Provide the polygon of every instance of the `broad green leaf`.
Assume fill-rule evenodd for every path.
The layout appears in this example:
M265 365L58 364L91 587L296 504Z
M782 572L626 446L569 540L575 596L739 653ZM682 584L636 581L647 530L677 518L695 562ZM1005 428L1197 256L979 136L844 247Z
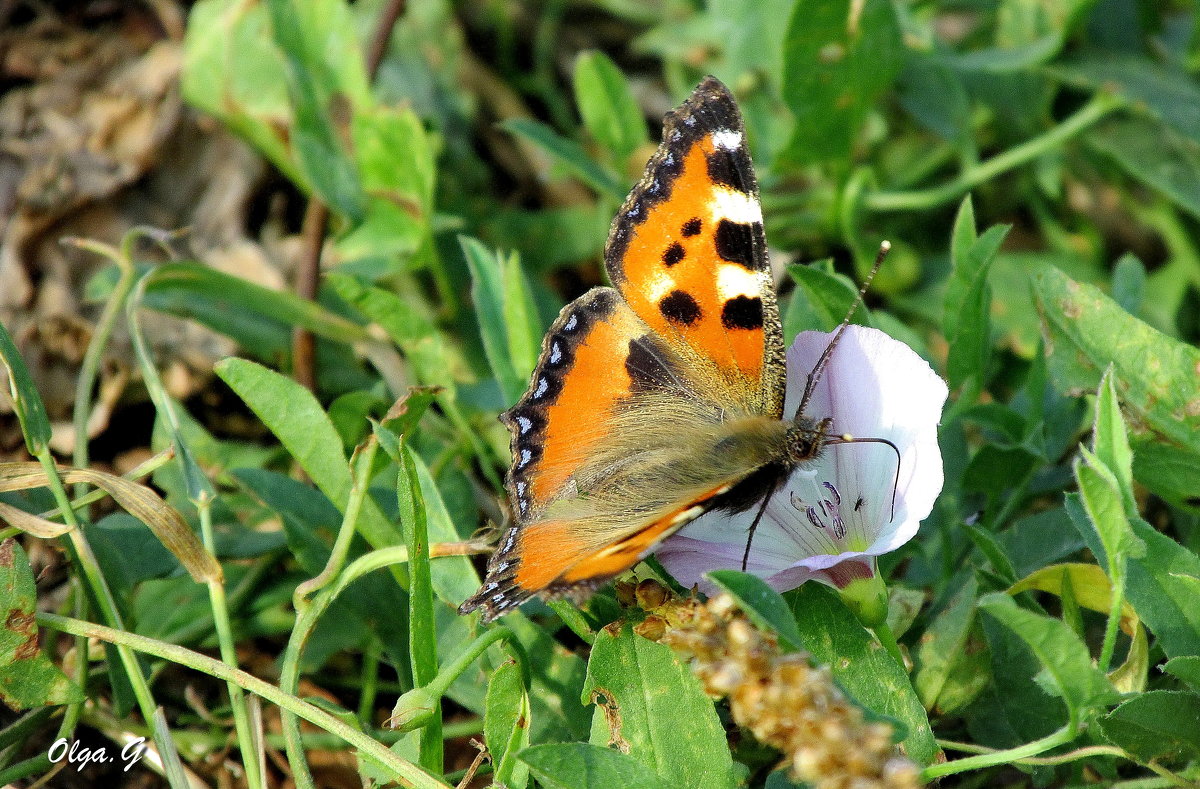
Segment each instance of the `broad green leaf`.
M593 720L591 743L603 746L611 744L637 758L672 787L704 789L735 786L739 783L737 771L732 761L723 728L712 704L687 666L678 661L669 647L641 638L625 627L617 636L603 630L593 643L584 690L583 701L596 704Z
M1092 55L1050 69L1050 73L1071 83L1092 89L1112 92L1122 97L1139 110L1148 113L1192 140L1200 142L1200 90L1191 74L1181 70L1172 70L1145 57L1106 52L1102 56Z
M654 771L632 756L610 748L587 743L539 744L520 752L520 759L528 765L540 784L548 789L610 789L615 786L625 789L668 789L677 785L659 778Z
M421 119L409 108L376 106L354 113L350 130L358 176L366 196L366 207L363 221L337 240L337 250L342 260L394 254L413 255L430 236L435 182L435 146Z
M506 329L507 346L515 373L524 380L528 380L536 366L541 346L543 331L533 300L529 283L525 276L519 256L514 251L506 255L499 256L500 267L503 287L503 313Z
M229 358L218 363L213 370L255 413L301 466L317 486L340 509L344 511L352 484L349 466L341 450L341 440L329 419L311 392L285 376L243 359ZM374 547L383 547L402 543L402 536L369 496L363 503L357 528Z
M1200 753L1200 694L1191 692L1150 690L1125 702L1099 721L1101 731L1110 742L1128 751L1143 763L1155 760L1172 762L1195 759Z
M710 0L706 5L717 39L722 42L724 56L731 70L729 84L737 84L739 78L748 73L778 83L783 67L783 43L789 27L780 21L790 18L796 0L762 0L752 3L746 3L739 0Z
M1151 439L1135 439L1133 441L1133 465L1134 477L1153 489L1155 493L1176 506L1196 512L1200 509L1200 456L1188 449L1162 443Z
M789 341L802 331L832 332L839 325L857 296L857 289L844 277L832 273L832 260L826 260L804 265L790 265L787 272L796 284L783 317L785 340ZM871 325L869 316L864 306L856 312L852 322L863 325Z
M600 195L617 204L623 200L625 192L614 176L589 158L583 148L576 142L558 135L554 130L540 122L525 118L516 118L502 122L500 127L531 143L546 153L573 175Z
M343 141L351 137L351 121L357 112L370 106L372 100L365 70L365 63L349 8L340 0L267 0L266 4L274 42L283 54L285 76L295 117L289 136L293 155L307 182L326 204L356 222L363 218L365 207L365 194L354 163L344 148Z
M917 666L913 681L914 687L924 706L929 710L939 706L939 700L952 670L966 655L965 648L975 617L975 605L978 589L974 575L969 575L967 581L925 631L921 639L916 655Z
M1106 121L1088 131L1085 139L1091 147L1112 159L1131 177L1157 190L1194 216L1200 216L1200 144L1152 121L1134 117L1122 117Z
M836 161L847 162L865 119L878 97L891 86L903 63L901 34L893 7L887 0L867 0L861 4L850 0L796 0L783 43L783 99L796 118L792 136L781 153L783 159L796 164Z
M1044 667L1050 684L1049 688L1065 702L1073 722L1078 722L1087 711L1099 705L1110 703L1118 696L1108 679L1092 662L1086 646L1064 622L1021 609L1007 594L995 593L980 599L979 608L997 619L1026 643Z
M484 734L493 765L494 780L502 785L516 789L523 789L528 782L528 767L518 761L518 755L529 745L530 711L522 670L515 662L508 661L502 664L494 670L488 684L484 720Z
M829 665L837 682L857 702L874 713L900 722L908 730L903 745L908 756L919 764L928 765L936 760L940 751L933 737L926 714L906 672L859 622L835 593L822 585L809 583L787 595L803 641L802 645L813 657L816 662Z
M1033 287L1042 317L1052 378L1058 390L1069 394L1096 390L1105 369L1111 364L1121 401L1140 423L1159 434L1160 438L1200 456L1200 397L1196 395L1195 377L1200 365L1200 350L1170 338L1122 310L1115 302L1090 285L1075 282L1051 266L1042 266ZM1153 490L1154 479L1139 479Z
M1080 447L1081 457L1074 464L1075 477L1079 485L1081 500L1091 522L1098 534L1104 547L1103 559L1106 563L1110 576L1121 573L1124 562L1130 554L1139 555L1144 549L1132 535L1129 522L1116 481L1111 471L1083 447Z
M1191 655L1176 657L1169 660L1162 666L1164 670L1180 679L1194 690L1200 690L1200 656Z
M84 700L84 693L44 653L39 644L39 634L35 620L37 593L28 557L16 540L7 539L0 543L0 615L4 624L0 631L0 700L16 711L48 705L76 704Z
M785 652L799 650L802 641L793 614L784 598L759 577L733 570L718 570L707 573L708 579L733 597L754 624L763 629L776 633Z
M1200 557L1167 536L1158 532L1139 518L1130 520L1133 536L1145 544L1144 554L1128 557L1126 597L1168 657L1200 654L1200 608L1195 604L1200 583ZM1066 509L1074 525L1091 551L1102 558L1104 549L1095 531L1091 526L1078 494L1069 492L1066 496Z
M647 140L647 126L643 115L631 92L627 79L607 55L595 50L581 53L575 62L574 81L575 99L585 126L596 141L613 153L619 163L623 162Z
M184 44L182 87L184 96L189 103L216 117L262 152L294 183L307 185L290 148L288 130L292 120L284 58L274 42L267 9L263 4L236 4L223 0L201 0L190 9Z
M971 133L970 118L970 101L961 79L953 70L929 57L910 52L899 82L898 98L901 106L921 124L945 140L961 146L969 142Z
M20 422L27 449L31 455L37 456L45 449L51 437L51 428L44 404L34 384L27 368L6 327L0 324L0 362L6 367L12 406Z

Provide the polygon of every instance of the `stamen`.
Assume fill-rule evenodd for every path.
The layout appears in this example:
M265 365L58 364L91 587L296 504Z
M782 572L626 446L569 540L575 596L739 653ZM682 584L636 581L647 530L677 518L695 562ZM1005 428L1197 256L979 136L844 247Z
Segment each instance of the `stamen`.
M838 506L841 504L841 497L836 487L831 483L827 481L823 481L822 484L825 488L831 492Z
M816 509L811 506L807 508L806 514L809 520L815 527L824 529L826 525L822 522L817 514Z

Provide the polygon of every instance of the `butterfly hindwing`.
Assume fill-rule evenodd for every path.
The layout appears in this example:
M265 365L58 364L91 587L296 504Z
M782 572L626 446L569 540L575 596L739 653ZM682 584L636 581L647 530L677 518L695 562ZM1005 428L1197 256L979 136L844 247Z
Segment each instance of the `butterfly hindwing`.
M736 102L719 80L706 79L685 103L665 118L663 141L615 219L606 248L606 265L611 281L636 314L684 360L688 371L709 396L753 412L780 418L785 374L783 337L767 254L757 187Z

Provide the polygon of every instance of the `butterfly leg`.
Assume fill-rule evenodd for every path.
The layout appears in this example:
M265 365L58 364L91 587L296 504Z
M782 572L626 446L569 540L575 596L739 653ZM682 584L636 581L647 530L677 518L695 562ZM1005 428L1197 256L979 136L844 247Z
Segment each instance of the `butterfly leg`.
M783 480L787 478L786 475L776 478L769 487L748 530L745 548L741 564L741 570L745 573L748 563L748 559L755 531L765 512L765 510L771 498L778 490Z

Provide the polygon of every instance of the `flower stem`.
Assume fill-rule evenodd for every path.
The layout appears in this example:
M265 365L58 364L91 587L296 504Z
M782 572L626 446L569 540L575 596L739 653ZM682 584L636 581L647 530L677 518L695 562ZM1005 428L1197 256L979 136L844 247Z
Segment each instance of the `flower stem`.
M873 631L880 643L896 661L906 674L908 670L897 640L886 620L872 628Z
M882 191L866 195L863 200L863 207L876 212L924 210L952 201L978 185L1002 173L1027 163L1050 151L1061 143L1092 125L1108 114L1124 105L1121 99L1111 94L1101 92L1095 94L1080 110L1043 134L1027 141L964 171L956 178L948 183L922 190L891 192Z
M1005 764L1035 756L1053 748L1067 743L1074 739L1077 733L1075 723L1070 723L1044 738L1013 748L965 758L926 767L921 774L921 780L927 782L937 778L962 772Z

